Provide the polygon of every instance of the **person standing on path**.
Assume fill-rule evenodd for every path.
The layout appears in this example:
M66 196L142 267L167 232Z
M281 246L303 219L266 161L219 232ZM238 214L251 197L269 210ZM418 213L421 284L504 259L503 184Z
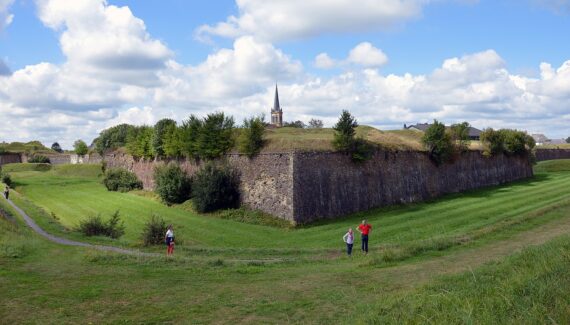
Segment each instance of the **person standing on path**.
M354 240L354 234L352 228L349 228L347 233L343 236L343 241L346 243L347 247L347 253L350 258L352 251Z
M167 256L169 256L173 255L174 247L174 237L173 226L171 225L169 225L165 237L165 242L167 246Z
M4 195L7 201L9 198L9 186L7 185L5 186Z
M369 233L372 228L372 226L371 225L367 223L367 220L363 220L361 224L358 226L358 230L361 234L362 244L361 250L367 254L368 252L368 245Z

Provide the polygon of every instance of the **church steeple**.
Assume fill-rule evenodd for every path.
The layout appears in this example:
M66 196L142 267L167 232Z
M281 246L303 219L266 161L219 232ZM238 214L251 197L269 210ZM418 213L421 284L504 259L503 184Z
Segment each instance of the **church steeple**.
M271 124L277 127L282 127L283 125L282 113L282 109L280 106L277 83L275 89L274 105L271 109Z

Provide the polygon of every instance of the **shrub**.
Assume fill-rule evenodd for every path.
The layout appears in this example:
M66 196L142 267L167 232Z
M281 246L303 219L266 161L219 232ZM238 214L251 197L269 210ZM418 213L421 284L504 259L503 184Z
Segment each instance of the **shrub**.
M156 193L160 196L162 200L168 204L181 203L189 199L191 192L191 180L186 173L175 163L172 162L167 165L157 166L154 171L155 189Z
M283 127L287 127L296 128L304 129L306 127L305 123L299 120L291 122L284 122Z
M11 187L12 186L12 182L11 177L9 174L5 173L4 172L1 176L2 178L2 182Z
M88 147L86 143L82 140L76 140L74 143L74 150L76 154L82 156L88 153Z
M234 123L233 117L226 117L223 112L207 115L202 124L198 140L199 158L210 159L215 159L225 154L232 148L234 143L232 138Z
M349 152L353 147L355 139L356 129L358 125L356 120L347 110L343 110L341 115L338 121L333 128L335 131L333 143L334 148L339 151Z
M51 149L55 151L55 152L62 153L63 153L63 150L58 142L55 142L51 145Z
M263 135L265 128L263 121L263 117L252 117L244 120L244 126L238 140L240 152L244 153L250 157L250 158L256 155L260 151L263 146Z
M453 157L454 150L454 146L450 134L446 130L444 124L434 120L434 122L425 132L424 136L422 137L422 141L424 145L428 151L430 159L438 165L451 160Z
M469 136L469 131L470 125L467 121L462 123L456 124L451 125L450 132L452 143L456 145L458 150L463 152L468 150L469 144L470 143Z
M103 221L100 215L91 216L86 219L81 221L77 230L86 236L105 236L110 237L116 239L121 237L125 232L125 228L123 223L120 219L119 211L115 211L107 222Z
M323 127L323 121L319 119L316 119L312 118L309 122L309 128L320 129Z
M50 163L50 159L48 157L41 155L33 155L28 159L28 163Z
M105 172L105 175L103 181L104 184L109 191L127 192L131 190L138 189L142 189L143 187L142 181L140 181L134 173L122 168L111 168Z
M193 204L198 212L210 212L220 209L239 207L239 186L237 176L228 166L217 166L212 163L208 163L199 171L195 174L192 186L193 190Z
M163 242L165 234L167 230L167 226L165 222L162 217L153 214L148 221L144 226L141 236L142 241L145 246L156 245L160 244Z
M531 136L524 132L515 130L507 129L494 130L490 128L483 131L481 135L481 140L484 146L484 154L489 156L501 153L504 153L508 155L523 155L530 154L532 157L532 150L535 146L535 141Z

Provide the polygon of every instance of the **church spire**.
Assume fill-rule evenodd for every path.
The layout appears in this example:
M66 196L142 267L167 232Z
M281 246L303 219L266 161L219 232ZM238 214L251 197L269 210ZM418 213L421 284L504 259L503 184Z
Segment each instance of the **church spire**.
M281 109L279 101L278 88L276 83L275 94L274 102L273 111L281 111Z

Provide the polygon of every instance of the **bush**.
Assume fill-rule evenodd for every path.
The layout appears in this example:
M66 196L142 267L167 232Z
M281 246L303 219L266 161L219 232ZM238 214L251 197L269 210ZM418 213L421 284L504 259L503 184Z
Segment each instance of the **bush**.
M451 160L453 157L454 149L454 145L452 141L451 136L446 130L444 124L434 120L434 122L425 132L424 136L422 137L422 141L424 145L428 150L429 155L430 159L438 165Z
M530 154L532 157L532 150L535 146L535 141L531 136L524 132L515 130L507 129L494 130L490 128L483 131L481 135L481 140L484 146L484 154L488 156L503 153L509 155L523 155Z
M121 237L125 232L125 228L123 222L120 221L119 211L115 211L108 221L104 222L100 215L92 216L88 217L87 219L80 222L78 229L78 231L82 233L87 236L105 236L116 239Z
M41 155L33 155L28 159L28 163L42 163L47 164L45 163L50 163L50 159L48 157Z
M159 216L153 214L146 224L145 223L141 237L142 241L145 246L156 245L163 243L165 234L167 230L167 226L165 221Z
M1 175L2 182L11 187L12 186L12 182L11 177L9 174L5 173Z
M127 192L131 190L138 189L142 189L143 187L142 181L140 181L134 173L122 168L113 168L106 171L103 181L104 184L109 191Z
M254 117L244 120L244 126L238 140L240 152L244 153L250 157L250 158L256 155L260 151L263 146L263 135L265 128L263 121L263 117Z
M82 156L88 153L88 149L89 151L87 144L82 140L76 140L74 143L74 150L76 154Z
M181 203L189 199L191 194L191 180L186 173L176 164L172 162L167 165L159 166L155 168L154 172L155 188L155 192L160 196L162 200L168 204Z
M193 190L193 204L198 212L209 212L222 209L239 207L239 186L237 176L228 166L217 166L212 163L207 163L201 170L196 173L192 186Z

